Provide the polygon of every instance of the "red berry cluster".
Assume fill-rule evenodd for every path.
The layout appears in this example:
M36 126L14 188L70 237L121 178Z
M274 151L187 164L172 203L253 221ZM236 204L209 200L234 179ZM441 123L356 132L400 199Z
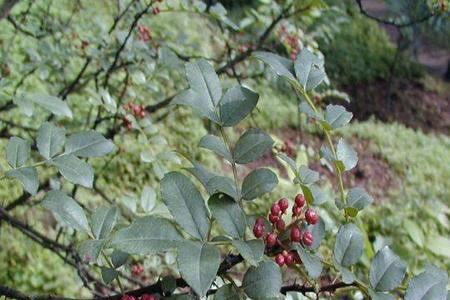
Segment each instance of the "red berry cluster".
M150 29L144 25L139 25L137 26L139 38L140 41L146 42L152 39L152 37Z
M286 265L291 266L302 262L295 251L289 251L289 243L302 243L302 245L308 247L312 245L314 240L313 235L307 229L301 230L300 228L307 224L313 225L317 223L319 219L318 214L311 208L307 208L305 206L306 202L304 196L300 194L296 195L292 209L292 221L288 226L283 219L283 216L287 215L287 211L289 206L289 199L283 198L272 204L268 217L268 221L272 224L272 231L266 233L265 219L262 217L257 218L253 228L253 232L256 238L261 238L265 237L265 243L267 248L272 249L277 245L281 249L280 253L276 254L275 259L276 263L280 266ZM285 230L290 230L290 239L284 241L279 238L287 231ZM306 208L306 209L302 217L303 208Z
M284 40L288 45L290 49L290 59L295 60L299 51L301 47L299 39L297 35L289 33L285 24L281 24L279 33L281 40Z
M144 294L138 298L141 300L158 300L158 297L156 295L150 294ZM121 299L122 300L136 300L136 297L131 295L123 295Z
M133 276L139 276L144 270L143 266L140 264L133 264L131 268L131 272Z
M143 104L139 105L130 102L124 105L123 104L123 109L128 112L129 112L137 119L141 119L145 117L146 115L145 107ZM127 130L131 130L132 126L131 122L127 116L125 115L123 118L123 124L129 129Z

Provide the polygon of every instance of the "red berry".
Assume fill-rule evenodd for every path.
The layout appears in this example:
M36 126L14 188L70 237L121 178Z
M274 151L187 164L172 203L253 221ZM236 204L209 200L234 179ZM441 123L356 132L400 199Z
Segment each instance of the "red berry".
M138 264L134 264L131 269L132 274L135 276L139 276L144 270L142 266L143 265Z
M258 217L257 219L256 217L255 224L261 225L264 225L264 218L262 217Z
M299 206L301 209L305 204L305 199L303 195L301 194L297 194L295 198L295 202L297 206Z
M140 113L140 117L143 118L147 115L146 114L145 110L141 110Z
M313 236L310 231L305 231L303 235L302 240L304 245L309 247L310 246L312 245L314 240Z
M153 14L157 15L158 14L160 13L160 9L158 7L154 7L152 10Z
M253 228L253 232L256 238L261 238L264 234L265 229L264 225L259 224L255 224Z
M136 300L136 298L134 296L130 295L123 295L121 299L122 300Z
M269 217L269 221L273 224L275 224L280 219L279 216L270 214Z
M295 258L293 253L288 253L286 257L285 255L285 262L287 266L291 266L295 264Z
M290 237L292 242L300 242L301 238L301 233L300 229L296 226L295 226L291 228Z
M305 217L307 222L310 224L316 224L318 222L319 218L318 214L311 208L308 208L305 213Z
M293 216L297 217L301 215L301 212L302 208L296 205L294 205L292 209L293 215Z
M141 296L140 299L141 300L157 300L157 297L153 295L147 294L145 294Z
M289 206L289 204L288 199L284 198L283 198L278 201L278 204L280 208L283 213L286 211Z
M285 261L285 258L284 257L281 253L279 254L275 257L276 264L277 263L280 267L284 265Z
M277 241L277 235L274 233L270 233L269 235L268 233L266 240L266 244L268 247L272 247L276 245Z
M285 228L285 223L283 219L279 219L276 224L276 228L280 231L284 230Z
M271 208L271 214L277 216L280 214L281 210L280 206L276 203L274 203Z

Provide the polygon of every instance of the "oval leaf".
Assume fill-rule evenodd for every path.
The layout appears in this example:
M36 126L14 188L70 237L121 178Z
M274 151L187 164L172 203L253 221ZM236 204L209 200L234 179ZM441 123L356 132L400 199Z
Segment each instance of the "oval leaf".
M205 296L215 278L220 264L220 253L216 246L197 242L186 240L178 246L178 256L177 260L180 273L192 289L201 297Z
M357 226L351 223L341 226L337 234L336 241L334 249L334 256L335 260L338 264L342 266L347 267L354 264L358 261L362 254L363 250L363 237Z
M239 240L233 240L232 242L233 246L237 249L242 256L249 264L256 267L263 257L265 246L263 241L258 239L254 239L254 240L245 241Z
M242 287L248 296L253 299L260 299L273 298L278 296L281 288L282 282L282 277L279 266L272 261L265 261L260 263L257 267L250 267L246 273L243 279L242 283Z
M177 230L174 225L169 220L152 216L148 216L137 220L128 227L117 231L112 237L111 242L111 246L116 249L132 254L139 254L143 255L160 253L176 246L177 242L184 239L182 235Z
M50 161L50 163L56 166L59 171L63 176L65 178L73 183L81 185L88 188L92 188L94 176L94 172L91 166L73 155L63 155L55 158Z
M66 154L72 154L76 156L83 157L96 157L105 155L109 153L114 150L115 146L111 141L107 139L101 134L95 131L86 131L71 135L68 139L66 144L65 151Z
M85 231L89 231L89 226L87 218L82 207L72 198L68 196L63 192L59 190L53 190L48 193L42 202L43 206L50 210L55 216L59 221L72 228L76 230Z
M220 102L219 110L222 126L227 127L234 126L246 117L256 106L258 101L259 95L251 90L245 87L239 86L235 86L227 91Z
M374 257L371 264L369 277L371 285L376 291L380 291L382 292L389 291L399 286L403 279L405 275L406 269L406 264L387 246L378 251Z
M56 155L57 153L61 151L65 141L65 129L54 126L52 123L46 122L39 129L37 135L36 141L39 152L44 158L49 159Z
M209 135L209 134L201 138L199 143L199 147L204 148L210 150L214 152L218 155L225 158L226 159L231 162L233 161L231 154L228 149L227 147L222 140L218 137L214 135Z
M241 136L237 142L233 151L233 156L236 163L243 164L249 163L257 159L270 150L274 142L270 136L259 129L249 129Z
M97 239L102 239L107 237L114 227L116 223L119 213L117 207L98 207L95 211L91 219L91 225L92 231L94 235Z
M161 190L162 198L177 223L188 233L194 237L202 240L206 240L209 228L209 223L208 212L203 198L198 190L188 177L178 172L170 172L165 175L161 182Z
M31 146L29 142L25 140L18 137L11 137L8 142L6 150L6 154L7 160L9 164L12 168L17 168L23 166L30 156Z
M22 167L22 168L11 170L6 173L6 176L18 179L21 183L26 191L32 195L36 194L39 187L38 173L35 167Z
M266 193L270 192L276 187L278 183L278 179L275 173L270 170L266 168L263 168L254 170L249 174L245 178L242 185L242 198L246 200L252 200L261 196Z
M213 216L222 227L225 231L228 234L234 238L243 238L245 233L246 225L246 217L244 212L240 206L232 198L227 195L223 194L215 194L210 197L208 202L211 212Z
M448 281L448 276L446 272L432 265L431 265L426 268L426 270L413 278L411 280L406 291L405 300L446 300L447 296L447 292L446 288Z

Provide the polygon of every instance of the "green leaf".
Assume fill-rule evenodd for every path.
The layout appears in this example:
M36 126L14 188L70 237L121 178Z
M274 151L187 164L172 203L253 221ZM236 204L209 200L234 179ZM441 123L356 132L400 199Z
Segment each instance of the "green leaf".
M246 217L244 212L240 206L230 197L224 194L215 194L210 197L208 202L211 212L213 216L222 227L225 231L228 234L234 238L243 238L245 233L246 225Z
M45 122L39 129L37 135L36 141L39 152L44 158L49 159L55 156L59 152L61 151L65 141L65 129L63 128L57 127L51 123Z
M18 169L10 170L6 172L6 176L18 179L21 183L26 191L32 195L36 194L39 187L38 173L35 167L23 167Z
M294 174L295 175L299 174L298 173L296 163L295 161L284 153L278 153L277 156L286 163Z
M373 198L362 188L356 187L350 189L347 195L347 206L350 207L360 210L364 209L364 208L369 205L373 202Z
M25 140L14 136L9 139L6 150L6 154L7 160L10 166L15 169L16 168L23 166L30 156L31 146L29 142Z
M338 143L337 148L336 154L337 156L337 160L341 161L344 167L345 172L346 171L350 170L356 166L358 160L358 156L355 150L342 139L340 139Z
M302 101L299 106L299 111L306 114L309 117L315 119L319 121L323 121L324 119L324 117L318 112L314 111L310 105L305 101Z
M450 258L450 240L447 235L447 237L442 236L434 234L429 234L426 242L426 246L428 250L437 255L445 257Z
M325 223L322 218L319 217L319 221L316 224L307 226L309 231L310 231L313 236L313 244L307 248L314 250L318 248L319 247L321 242L325 236L326 231Z
M59 171L63 176L65 178L73 183L81 185L88 188L92 188L94 176L94 172L91 166L85 162L81 160L75 156L70 154L66 155L59 156L51 160L50 163L56 166Z
M312 278L317 278L321 275L322 271L322 266L321 259L317 256L311 253L297 243L294 244L294 249L296 249L307 271L309 276Z
M355 274L348 269L344 267L338 267L338 268L341 273L342 277L342 281L345 283L349 284L353 283L356 279L356 278Z
M216 276L220 263L220 253L216 246L197 242L186 240L178 246L178 264L181 276L200 297L204 297L209 289Z
M116 249L132 254L139 254L143 255L152 254L156 254L177 246L177 242L184 239L173 224L169 220L157 217L149 216L137 220L128 227L120 230L113 234L111 241L111 246Z
M256 267L263 257L265 246L263 241L258 239L254 239L252 240L247 241L239 240L233 240L232 242L233 246L237 249L242 256L249 264Z
M91 218L91 225L92 231L96 239L101 239L106 238L111 232L115 225L118 218L119 214L117 207L100 207L96 209Z
M208 187L208 181L217 176L219 176L209 171L203 166L199 163L193 162L193 168L187 168L187 172L188 171L198 179L206 189L207 190L209 195L210 195L214 194L214 190L213 187Z
M101 134L95 131L86 131L78 133L69 136L65 148L65 154L72 154L76 156L83 157L96 157L103 156L109 153L114 150L115 146L111 141L107 139Z
M156 194L153 188L152 188L148 186L144 186L143 190L141 194L140 201L141 206L146 213L152 211L156 204Z
M242 287L247 295L252 299L262 299L273 298L279 296L279 292L281 288L282 282L282 277L279 266L272 261L265 261L260 263L257 267L250 267L244 276L242 283Z
M391 295L387 293L376 292L370 289L369 288L369 293L372 300L395 300L395 298Z
M369 277L371 286L377 291L385 292L393 289L400 285L405 275L406 269L406 264L387 246L378 251L374 257L371 264Z
M117 268L125 264L130 256L128 253L115 249L114 249L112 254L111 255L111 261L114 267Z
M78 248L78 252L81 258L84 262L95 262L98 258L103 247L106 241L102 240L86 240L81 243Z
M334 249L334 258L337 263L342 266L348 267L356 263L362 255L363 251L364 242L363 241L363 236L359 230L358 227L351 223L348 223L340 227L336 237L336 241Z
M326 108L325 117L325 121L334 129L342 127L348 123L349 123L353 116L354 115L350 112L346 111L346 110L343 106L337 105L328 105Z
M31 117L33 114L34 110L34 106L32 102L24 95L22 94L20 94L13 97L13 102L19 107L20 111L28 117Z
M270 192L276 187L278 183L278 179L275 173L270 170L266 168L259 168L261 169L256 169L246 176L243 182L242 187L242 198L246 200L252 200L261 196L266 193Z
M222 126L227 127L234 126L242 120L249 114L251 113L256 106L258 101L259 95L253 91L245 87L239 86L235 86L227 91L220 102L219 110Z
M53 190L48 193L44 199L42 203L44 207L50 210L55 216L58 220L67 226L72 228L76 230L88 232L90 228L87 218L82 207L72 198L68 196L63 192L59 190Z
M200 59L195 62L186 63L186 76L190 86L189 90L183 92L175 97L172 103L191 106L195 110L199 112L203 116L217 123L219 122L219 118L216 112L216 108L222 96L222 91L219 79L212 66L204 59Z
M416 222L411 221L407 218L404 222L404 227L410 237L418 246L423 247L425 238L423 233L421 229L417 224Z
M204 148L210 150L214 152L218 155L225 158L226 159L231 162L233 161L232 155L231 154L227 147L222 140L218 137L217 136L208 134L203 137L202 138L199 143L199 147Z
M102 279L105 284L109 284L119 276L119 272L111 268L105 267L101 267L101 269Z
M29 97L29 100L35 103L54 114L60 116L72 118L72 113L69 107L66 102L57 97L48 95L41 94L37 94Z
M301 184L300 185L300 186L302 190L303 194L308 205L313 205L314 203L314 197L311 190L307 185Z
M178 172L170 172L165 175L161 182L161 190L162 198L177 223L188 233L194 237L205 241L209 230L209 221L208 212L203 198L198 190L188 177Z
M270 136L259 129L249 129L241 136L237 142L233 151L233 156L236 163L242 164L246 164L256 160L263 155L272 148L274 142Z
M264 63L269 65L278 76L284 77L292 81L295 81L295 78L293 74L293 64L291 60L269 52L259 51L254 52L253 56L263 61Z
M211 194L218 193L218 192L223 193L231 197L237 201L239 200L239 196L235 185L233 180L231 178L224 176L215 176L209 180L207 184L207 189L212 192L211 193Z
M446 287L448 282L448 276L446 272L432 265L427 266L426 270L410 280L405 296L405 300L447 300L447 291Z
M328 201L329 199L324 191L316 185L311 185L309 188L311 192L313 199L313 203L311 203L315 206L318 206Z
M309 90L313 89L319 85L326 77L324 67L324 63L323 59L315 55L306 48L303 48L298 55L294 63L295 72L298 82L302 85L305 90Z
M226 284L219 288L214 295L214 300L240 300L241 298L238 292L234 287L233 284Z
M299 178L301 183L305 185L309 185L314 183L318 181L319 179L319 173L310 169L307 167L303 165L299 167Z

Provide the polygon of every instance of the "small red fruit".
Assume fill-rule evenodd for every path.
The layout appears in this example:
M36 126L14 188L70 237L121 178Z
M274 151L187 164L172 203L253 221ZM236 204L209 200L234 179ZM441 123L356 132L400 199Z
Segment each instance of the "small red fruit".
M311 208L308 208L305 213L305 217L307 222L310 224L316 224L318 222L319 218L318 214Z
M141 300L157 300L157 297L153 295L147 294L145 294L141 296L140 299Z
M255 220L255 224L262 225L266 224L265 223L265 222L263 217L259 217Z
M134 296L130 295L123 295L121 299L122 300L136 300L136 298Z
M270 214L269 217L269 221L273 224L275 224L280 219L279 216Z
M302 208L296 205L294 205L292 209L293 215L293 216L297 217L301 215L301 212Z
M139 276L144 270L142 266L143 265L138 264L134 264L131 268L131 271L134 276Z
M302 240L304 245L309 247L310 246L312 245L314 240L313 236L310 231L305 231L303 235Z
M289 206L289 204L288 199L284 198L283 198L278 201L278 204L280 208L283 213L286 211Z
M280 267L284 265L285 263L285 259L284 257L281 253L279 254L275 257L275 261Z
M154 7L152 10L153 14L158 15L160 13L160 9L158 7Z
M287 266L291 266L295 264L295 258L293 253L288 253L286 257L285 255L285 262Z
M268 247L272 247L276 245L277 241L277 235L274 233L270 233L269 235L268 233L266 240L266 244Z
M305 204L305 199L303 195L301 194L297 194L295 198L295 202L297 206L299 206L301 209Z
M300 229L296 226L295 226L291 228L290 237L291 241L294 242L300 242L301 238L301 233Z
M264 234L265 229L264 225L259 224L255 224L253 228L253 232L256 238L261 238Z
M279 205L280 204L274 203L271 208L271 214L277 216L280 214L281 210L281 209Z
M276 224L276 228L280 231L284 230L285 228L285 221L283 219L279 219Z

